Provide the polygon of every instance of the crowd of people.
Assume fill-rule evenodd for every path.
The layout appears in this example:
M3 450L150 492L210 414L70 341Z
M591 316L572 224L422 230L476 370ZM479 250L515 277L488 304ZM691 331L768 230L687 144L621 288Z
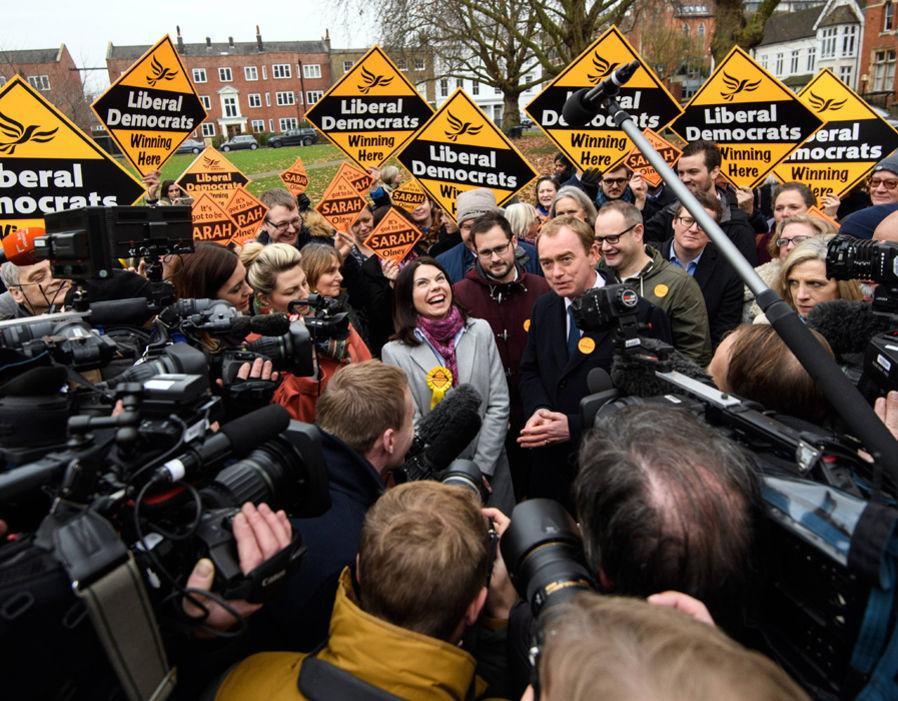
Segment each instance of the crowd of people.
M625 167L579 173L561 153L533 190L533 205L518 201L501 208L487 188L460 192L452 218L431 199L405 215L425 236L400 264L380 259L365 241L387 212L403 173L393 166L372 171L371 201L348 231L337 231L302 198L276 188L260 195L268 210L255 241L236 247L200 242L194 252L162 261L177 298L221 299L247 315L282 313L308 320L321 312L307 301L312 293L339 302L350 318L346 335L314 340L315 374L305 377L255 364L242 375L272 382L271 399L297 420L319 425L330 483L331 508L316 519L249 509L237 539L266 552L298 530L308 551L277 600L253 609L247 637L193 682L216 699L369 698L445 699L516 698L537 693L539 699L805 699L805 693L772 661L737 644L748 595L758 480L743 450L685 412L657 406L621 408L596 427L583 425L580 408L591 370L613 370L615 328L580 328L572 305L590 290L622 283L637 293L640 334L669 344L686 360L707 371L710 383L780 413L823 425L835 418L821 392L770 326L742 279L686 207L663 184L654 188ZM870 299L868 281L835 281L826 276L827 242L838 232L856 237L898 241L898 155L876 164L864 187L841 200L829 194L818 202L806 183L787 183L740 191L721 182L721 149L709 141L686 144L676 168L679 178L766 283L803 319L825 301ZM496 545L517 502L544 497L562 503L578 520L587 564L603 595L583 592L564 604L539 633L534 675L528 673L533 624L528 605L518 598ZM462 488L424 481L396 485L393 476L412 444L415 426L459 385L471 385L480 395L480 433L458 453L478 465L487 503ZM61 309L72 288L43 261L32 266L3 263L0 318L23 318ZM176 184L147 176L149 205L177 205L182 194ZM190 582L208 589L210 561L200 560ZM877 404L882 418L898 398ZM235 623L223 614L221 628Z

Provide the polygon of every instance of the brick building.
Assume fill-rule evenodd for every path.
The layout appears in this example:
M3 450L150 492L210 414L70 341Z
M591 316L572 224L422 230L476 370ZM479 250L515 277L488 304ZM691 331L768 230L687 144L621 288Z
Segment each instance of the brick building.
M255 42L236 42L230 36L227 43L212 42L208 36L204 43L184 43L179 27L177 33L177 50L189 73L209 116L197 131L196 137L232 136L239 133L277 133L299 126L308 107L315 103L332 83L329 35L318 41L264 42L257 25ZM107 66L110 82L114 81L132 65L150 46L115 46L110 42L107 49Z
M869 102L890 108L898 102L898 82L896 82L896 52L898 48L897 22L894 0L870 0L863 9L865 20L861 45L859 90Z
M433 106L435 102L434 73L434 60L433 53L426 50L394 49L382 47L384 51L427 102ZM335 84L369 49L333 49L330 54L331 74Z
M4 84L13 76L19 74L45 97L83 129L88 130L92 121L88 102L85 98L83 85L81 77L66 45L62 44L58 48L0 51L0 85Z

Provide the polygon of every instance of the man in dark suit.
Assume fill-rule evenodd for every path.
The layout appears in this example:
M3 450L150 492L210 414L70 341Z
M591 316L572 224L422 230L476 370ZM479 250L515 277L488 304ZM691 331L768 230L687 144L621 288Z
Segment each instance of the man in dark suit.
M570 506L570 488L575 472L575 454L583 428L578 403L587 393L587 374L595 367L610 371L613 354L613 329L596 332L578 329L571 310L571 302L589 290L614 283L613 279L596 270L599 258L599 249L590 226L572 216L562 216L549 221L541 230L538 245L539 260L552 292L541 297L533 306L527 342L522 359L520 389L525 415L529 417L517 441L523 448L535 449L528 496L552 498ZM648 335L671 342L670 324L663 311L640 298L638 312L639 321L650 326Z
M716 347L725 333L738 325L741 321L743 304L744 284L738 273L723 256L697 222L683 205L679 205L672 223L674 235L662 245L662 256L672 264L682 269L696 281L701 289L707 311L712 345ZM704 210L718 222L723 208L718 198L699 192L696 197Z

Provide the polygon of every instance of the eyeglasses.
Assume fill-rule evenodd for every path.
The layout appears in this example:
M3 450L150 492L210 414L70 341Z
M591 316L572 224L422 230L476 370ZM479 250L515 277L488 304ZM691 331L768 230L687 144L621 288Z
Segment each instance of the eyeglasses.
M684 226L688 229L697 224L697 220L691 217L687 216L679 216L675 218ZM697 227L700 229L700 225Z
M600 246L607 242L610 245L617 245L623 236L635 228L639 224L634 224L626 229L616 234L601 236L596 235L595 238L596 243Z
M898 179L888 179L873 177L868 182L870 189L875 189L881 186L890 191L895 190L898 185Z
M601 182L607 185L618 186L623 184L627 182L627 178L603 178Z
M481 250L477 252L478 257L484 260L490 260L495 255L500 257L506 253L511 245L511 241L510 240L503 244L492 249Z
M775 241L776 247L781 248L790 244L794 245L796 246L809 239L813 236L800 235L790 238L780 238Z
M278 231L280 232L284 232L289 228L299 229L302 225L302 217L295 217L295 218L277 223L271 221L270 219L266 220L268 224Z

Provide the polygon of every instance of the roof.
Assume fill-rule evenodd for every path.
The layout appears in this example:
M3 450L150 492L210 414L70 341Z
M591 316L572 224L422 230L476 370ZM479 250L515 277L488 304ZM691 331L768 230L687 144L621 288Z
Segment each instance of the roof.
M820 22L819 27L825 27L846 24L860 24L859 19L851 10L847 5L840 5L835 8Z
M814 25L823 10L823 6L817 6L789 13L775 13L768 18L764 28L764 34L759 46L781 43L806 38L812 38L816 36Z
M59 47L46 49L4 50L0 51L0 59L5 63L16 65L48 63L57 62L62 54L64 44Z
M259 55L258 44L254 42L236 42L232 45L224 42L212 42L210 47L205 43L185 43L183 50L179 50L179 54L183 56ZM328 53L327 43L321 41L263 41L263 53L273 53L277 52L306 54L311 53ZM137 59L150 49L152 45L124 46L115 46L110 42L107 48L106 59Z

